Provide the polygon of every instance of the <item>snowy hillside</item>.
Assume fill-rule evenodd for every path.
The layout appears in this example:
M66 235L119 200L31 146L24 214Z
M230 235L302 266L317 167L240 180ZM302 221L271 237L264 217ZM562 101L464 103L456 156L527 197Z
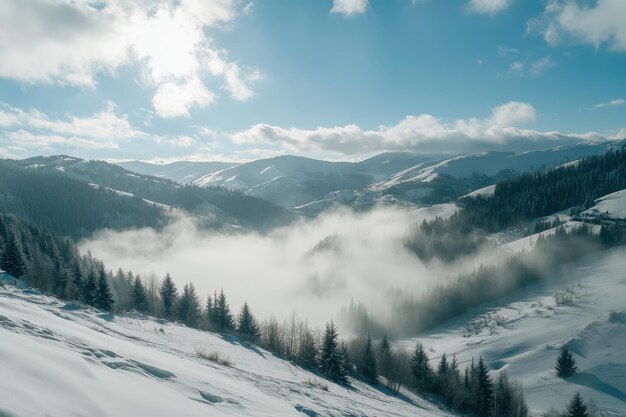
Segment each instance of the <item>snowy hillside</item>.
M492 369L507 370L510 376L521 381L530 407L534 412L544 411L554 407L563 409L573 394L579 390L585 399L592 399L605 416L626 416L626 356L623 351L626 344L626 271L626 247L621 247L580 261L555 275L549 284L521 291L502 301L470 313L437 330L418 338L398 343L411 348L418 339L426 346L434 364L444 351L449 355L455 354L461 364L468 364L472 357L483 356ZM568 342L579 367L579 374L566 380L556 377L554 370L554 363L561 346Z
M357 163L345 162L331 162L293 156L283 156L255 161L208 173L192 182L199 186L221 186L242 191L251 195L269 200L309 215L316 214L334 205L348 205L357 209L368 208L378 202L425 205L440 202L448 202L475 189L493 184L499 180L523 172L561 165L565 162L579 159L584 156L604 153L610 145L606 143L585 143L542 150L516 153L512 152L489 152L451 157L436 155L422 155L411 153L385 153Z
M348 388L331 383L255 347L245 347L235 341L179 325L134 314L120 317L79 308L28 290L4 289L0 289L0 415L15 417L58 416L110 416L114 417L157 416L388 416L452 416L434 405L409 393L398 397L356 381ZM217 354L231 362L230 367L199 358L198 351Z
M626 190L622 190L607 195L595 201L595 205L581 214L581 216L598 217L602 217L602 216L613 219L619 219L626 220Z
M181 161L165 164L157 164L139 161L116 162L115 164L125 169L145 175L149 175L167 179L184 184L190 183L201 177L216 171L226 169L235 165L234 163L221 162L217 161L213 162L203 162Z

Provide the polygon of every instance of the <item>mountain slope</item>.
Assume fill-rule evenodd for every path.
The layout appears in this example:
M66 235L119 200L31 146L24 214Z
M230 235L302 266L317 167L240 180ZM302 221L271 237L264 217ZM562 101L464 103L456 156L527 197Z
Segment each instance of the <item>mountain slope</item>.
M221 188L203 188L191 186L184 186L165 179L135 174L118 166L101 161L86 161L76 158L60 156L30 158L20 161L5 160L0 162L5 168L19 173L15 175L38 175L44 181L68 184L84 189L88 186L102 193L109 191L108 196L112 194L124 201L134 200L134 206L139 210L156 210L156 205L166 209L177 208L197 215L216 228L225 225L235 225L253 229L266 230L276 226L283 225L293 220L295 216L287 210L268 201ZM53 185L48 187L51 192L71 205L76 194L75 192L71 198L64 186ZM124 227L140 227L144 225L133 220ZM44 201L38 198L36 193L30 193L29 198ZM55 218L68 220L66 216L55 216ZM98 229L95 227L87 231L91 232Z
M79 415L84 416L200 416L398 416L417 415L427 417L452 416L437 406L410 394L398 398L359 382L347 388L322 380L315 375L257 348L242 346L237 341L163 321L132 314L122 317L82 309L30 291L0 288L0 397L0 415L18 417ZM218 353L231 361L231 367L204 360L195 353L201 350ZM318 386L310 385L310 381L324 382Z
M166 164L156 164L139 161L116 162L115 164L129 171L171 180L183 184L188 184L203 176L219 170L227 169L237 164L234 163L220 162L219 161L211 162L178 161Z
M623 353L623 347L626 343L626 281L623 272L626 267L626 247L622 246L592 257L588 257L554 275L548 283L517 292L506 299L474 311L422 336L398 344L412 348L416 341L424 343L434 364L442 353L453 354L463 366L482 355L492 369L507 371L511 377L522 382L530 408L535 412L542 412L554 407L563 409L575 392L581 392L585 400L592 399L605 416L626 416L626 357ZM579 374L566 380L556 377L554 370L555 361L563 344L569 345L579 366ZM557 304L557 298L565 294L572 297L571 302Z

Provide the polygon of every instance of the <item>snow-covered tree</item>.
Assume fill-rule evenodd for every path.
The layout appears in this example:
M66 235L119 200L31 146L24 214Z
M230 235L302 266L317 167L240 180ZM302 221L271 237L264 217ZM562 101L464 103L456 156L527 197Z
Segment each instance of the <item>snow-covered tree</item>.
M340 350L337 329L332 321L326 325L326 326L323 338L320 355L320 370L326 377L335 382L344 383L347 381L347 372L344 366L344 360Z

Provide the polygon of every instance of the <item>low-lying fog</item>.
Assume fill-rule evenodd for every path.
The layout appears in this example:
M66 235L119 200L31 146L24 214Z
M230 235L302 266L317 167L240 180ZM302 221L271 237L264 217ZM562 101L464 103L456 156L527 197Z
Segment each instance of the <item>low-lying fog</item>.
M378 208L365 213L355 213L344 208L323 214L314 220L306 220L264 235L252 232L230 234L199 229L190 218L182 217L163 230L144 229L119 232L106 231L80 243L82 251L90 250L95 257L102 259L109 268L130 270L145 277L155 273L159 278L169 271L181 289L186 282L193 282L201 298L223 287L233 309L237 312L243 301L248 301L256 315L261 319L273 315L279 318L286 317L293 312L317 325L334 317L341 307L348 305L352 300L363 303L383 321L390 310L385 308L387 292L400 291L407 295L419 295L436 281L456 276L466 265L442 266L426 265L404 247L404 243L409 233L428 213L389 208Z

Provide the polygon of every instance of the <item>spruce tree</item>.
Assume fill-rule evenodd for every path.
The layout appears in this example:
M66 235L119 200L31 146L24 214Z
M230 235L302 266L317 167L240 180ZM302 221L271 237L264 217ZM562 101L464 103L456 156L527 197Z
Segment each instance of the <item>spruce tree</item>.
M480 357L476 369L476 383L474 397L474 407L477 417L486 417L491 416L493 412L492 408L493 404L493 384L487 368L482 357Z
M228 304L223 290L221 290L216 302L214 302L215 323L218 327L218 331L222 332L226 332L231 331L235 329L235 321Z
M257 341L260 336L259 326L247 303L248 302L244 302L238 320L238 328L237 330L243 339L249 341L253 342Z
M205 305L205 313L208 325L210 330L214 329L216 325L214 321L215 315L214 309L213 300L210 295L207 298Z
M589 417L589 415L586 404L583 401L581 395L577 392L573 397L568 405L567 410L567 417Z
M182 294L178 301L177 311L179 320L186 325L190 327L196 326L200 313L200 307L195 288L190 282L184 286Z
M559 356L557 359L555 368L557 376L562 378L566 378L572 376L577 371L577 367L573 356L567 345L564 345Z
M113 298L107 282L106 276L106 272L103 267L101 267L98 274L98 281L94 299L94 305L95 307L105 311L112 312L113 308Z
M145 288L139 276L136 276L133 283L132 292L132 304L134 309L139 312L145 313L148 309L148 302Z
M415 380L418 389L422 390L426 389L429 383L431 376L432 371L431 370L428 356L422 344L418 342L414 351L411 357L411 370Z
M305 328L300 335L300 339L298 355L298 363L303 367L308 369L312 369L318 366L318 353L315 338L311 331Z
M392 357L391 346L388 340L387 335L384 335L379 348L379 354L380 374L386 378L389 379L391 375L392 367Z
M95 304L97 286L96 281L96 275L93 269L88 272L88 273L82 285L82 301L87 304L94 306Z
M378 384L378 373L375 355L371 336L368 333L362 358L359 365L359 372L365 379L365 380L371 384Z
M169 273L167 273L160 287L159 292L163 304L164 310L164 316L171 319L173 311L173 306L175 305L177 293L178 292L175 284Z
M78 262L74 262L72 266L71 276L71 280L75 292L74 296L79 297L77 298L82 299L83 281L83 275L80 266Z
M449 367L449 365L447 359L446 353L444 352L441 357L440 361L437 368L437 372L439 377L442 378L447 374Z
M339 348L338 335L336 328L332 321L326 325L326 326L323 338L320 355L320 369L321 373L331 380L336 382L343 383L347 382L347 373L344 367L344 362Z
M22 247L15 233L9 233L0 258L0 268L14 277L19 278L23 276L26 272L26 262Z

